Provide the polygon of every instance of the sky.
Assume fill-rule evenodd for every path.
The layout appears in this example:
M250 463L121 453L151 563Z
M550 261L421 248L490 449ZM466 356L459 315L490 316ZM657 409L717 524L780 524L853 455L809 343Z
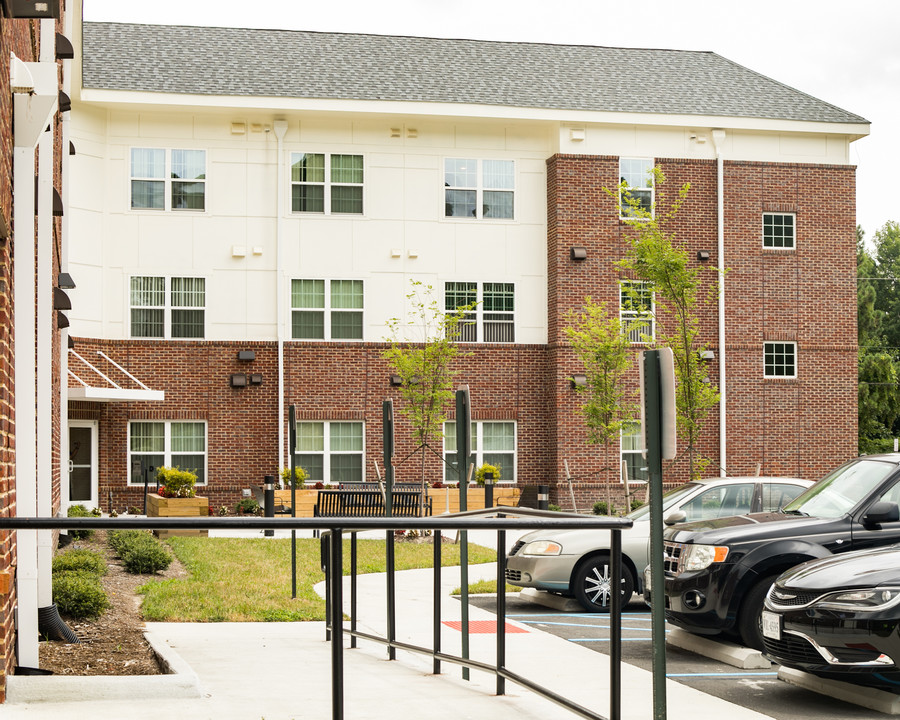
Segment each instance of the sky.
M812 0L644 0L635 4L609 0L571 0L561 3L531 0L403 0L392 4L368 0L345 0L333 4L298 0L268 0L260 4L239 0L203 0L191 3L180 0L129 1L117 0L83 0L85 20L363 33L606 46L713 51L733 61L870 120L870 135L851 144L850 163L857 165L857 219L869 241L887 221L900 221L900 192L885 180L885 169L900 167L900 10L898 0L869 0L856 11L843 3Z

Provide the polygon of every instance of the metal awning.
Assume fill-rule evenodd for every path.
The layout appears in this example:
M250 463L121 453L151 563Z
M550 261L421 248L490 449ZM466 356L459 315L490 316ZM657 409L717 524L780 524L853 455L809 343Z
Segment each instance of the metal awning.
M109 365L105 373L70 347L68 375L77 383L68 385L68 398L72 400L82 400L96 402L161 401L165 400L164 391L151 389L102 351L97 350L96 354ZM88 377L92 382L85 381L82 376ZM110 376L115 375L116 379Z

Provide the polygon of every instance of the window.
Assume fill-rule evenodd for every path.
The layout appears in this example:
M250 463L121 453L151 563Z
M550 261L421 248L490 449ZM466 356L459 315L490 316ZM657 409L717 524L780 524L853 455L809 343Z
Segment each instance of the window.
M171 210L192 210L201 211L205 210L206 151L187 149L131 148L131 209Z
M205 334L205 278L136 276L130 279L131 337L168 338L203 338Z
M292 283L291 296L292 318L292 338L299 339L361 340L363 336L363 280L336 280L294 279Z
M445 312L454 313L458 308L477 302L476 306L471 312L466 313L458 328L460 333L458 340L462 342L485 342L508 343L515 342L515 327L514 308L515 300L514 283L505 283L447 282L445 286Z
M620 321L623 331L627 332L631 343L642 343L647 341L647 336L651 340L655 337L654 308L654 292L650 283L643 281L622 281L620 285Z
M762 487L761 512L777 512L783 507L793 500L806 489L803 486L783 483L765 483Z
M474 463L475 470L485 463L500 467L500 482L515 482L516 464L516 423L511 421L471 422L471 450L470 463ZM458 482L456 428L455 420L444 423L445 482Z
M357 155L310 153L291 153L291 173L292 211L299 213L340 214L363 214L363 179L364 175L363 156Z
M796 378L796 364L797 344L792 342L765 342L764 347L764 378Z
M625 462L629 482L635 481L644 482L648 481L648 470L643 454L642 435L640 422L628 422L623 425L621 432L621 459Z
M128 454L129 468L129 484L144 484L144 471L148 472L150 481L155 483L155 471L151 470L162 466L177 467L183 470L189 470L197 475L197 483L203 485L207 483L206 475L207 447L206 433L207 427L205 421L130 421L129 426L129 450Z
M310 482L319 482L346 483L363 481L363 454L364 446L362 422L297 422L295 457L296 465L307 471Z
M654 192L653 173L653 159L646 159L620 158L619 165L620 185L624 184L633 204L628 204L620 188L620 217L641 217L638 207L650 217L653 212Z
M718 486L705 491L680 507L686 515L686 522L722 517L727 517L746 514L752 512L753 497L755 492L755 485L751 483Z
M453 217L487 219L512 219L514 214L515 167L513 161L448 158L445 162L445 217Z
M791 214L763 213L763 248L793 249L795 245L795 216Z

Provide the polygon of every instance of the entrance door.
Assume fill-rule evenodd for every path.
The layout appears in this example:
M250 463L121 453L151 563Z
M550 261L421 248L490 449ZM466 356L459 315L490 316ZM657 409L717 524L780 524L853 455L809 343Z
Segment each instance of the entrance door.
M69 504L82 504L89 508L98 506L97 430L96 422L70 421L69 426Z

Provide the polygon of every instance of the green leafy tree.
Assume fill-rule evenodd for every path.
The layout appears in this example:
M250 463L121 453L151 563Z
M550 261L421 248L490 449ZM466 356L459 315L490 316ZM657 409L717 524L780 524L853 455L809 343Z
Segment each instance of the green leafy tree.
M666 202L658 203L649 212L631 193L624 182L616 191L605 190L613 197L620 197L627 208L625 222L635 231L628 237L630 245L627 257L617 264L623 273L651 283L655 294L654 318L656 323L655 345L672 348L676 379L676 404L678 435L685 441L690 477L698 477L709 462L696 449L703 424L710 411L719 401L718 390L708 379L700 354L707 346L702 342L698 314L701 304L707 300L702 294L702 273L705 269L690 266L687 252L676 244L675 233L667 230L668 225L674 219L688 196L690 185L684 184L663 212ZM665 176L658 167L652 170L657 199L666 200Z
M624 424L632 421L638 412L635 391L628 388L625 378L634 356L631 350L630 334L641 330L647 323L643 320L621 322L617 310L611 312L604 302L594 302L589 295L584 301L581 312L570 311L566 317L568 324L564 329L574 352L584 367L586 383L575 387L582 396L582 412L588 432L588 443L606 445L618 440Z
M421 483L425 484L426 451L430 450L442 458L442 446L437 448L431 446L442 439L447 406L453 398L452 380L456 373L452 363L459 357L465 357L455 342L459 338L461 325L469 321L476 303L449 310L443 308L434 296L433 288L419 281L411 281L411 291L406 295L410 319L405 323L395 317L388 321L390 347L382 354L401 381L400 392L403 403L399 411L409 420L417 450L421 452Z

